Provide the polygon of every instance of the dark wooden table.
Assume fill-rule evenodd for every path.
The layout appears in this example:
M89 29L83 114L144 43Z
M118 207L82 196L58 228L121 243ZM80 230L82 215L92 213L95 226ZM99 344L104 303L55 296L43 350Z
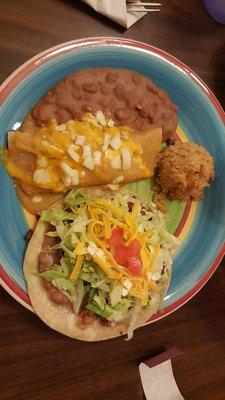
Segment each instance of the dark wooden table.
M173 346L180 348L185 353L173 362L176 379L185 399L194 400L225 400L225 270L220 266L206 286L187 304L173 314L155 324L139 329L136 333L133 340L129 342L118 339L100 343L85 343L71 340L49 329L33 314L14 301L5 291L1 291L0 360L0 400L90 400L140 400L144 398L138 371L139 362ZM225 103L225 27L212 20L206 12L202 0L161 0L164 4L161 13L147 15L128 30L124 30L116 24L99 15L77 0L0 0L1 73L0 80L2 81L21 64L36 54L59 43L88 36L117 36L140 40L158 47L171 53L188 65L205 81L214 92L224 107Z

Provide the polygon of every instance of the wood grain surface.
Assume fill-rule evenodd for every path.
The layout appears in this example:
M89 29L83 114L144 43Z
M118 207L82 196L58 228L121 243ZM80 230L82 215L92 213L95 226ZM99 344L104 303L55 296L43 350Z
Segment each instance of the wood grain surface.
M186 400L225 400L225 270L221 265L208 283L191 301L173 314L154 324L140 329L136 332L133 340L129 342L119 339L98 343L85 343L71 340L51 330L46 326L33 314L14 301L5 291L1 289L0 362L0 400L7 400L138 400L144 399L138 369L139 362L173 346L183 351L183 355L173 361L175 376L179 387ZM0 80L2 81L21 64L38 53L52 46L70 40L90 36L116 36L134 39L146 42L169 52L191 67L211 88L224 107L225 101L225 27L213 21L207 13L201 0L162 0L163 5L161 13L147 15L127 31L104 17L97 14L78 0L0 0Z

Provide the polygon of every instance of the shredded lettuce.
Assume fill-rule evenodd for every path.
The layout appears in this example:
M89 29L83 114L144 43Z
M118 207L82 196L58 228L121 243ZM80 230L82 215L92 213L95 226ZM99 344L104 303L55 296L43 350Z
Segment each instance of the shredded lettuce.
M69 272L64 270L63 272L61 269L57 269L55 268L53 269L46 270L40 273L39 272L39 277L40 276L46 280L50 282L51 282L56 279L60 278L64 278L63 279L69 278Z
M61 290L68 291L69 294L71 295L75 295L76 291L74 284L74 282L72 280L60 277L57 278L52 280L52 284L57 288Z
M56 225L60 223L62 221L75 221L73 220L77 217L73 213L67 212L63 210L55 209L51 210L43 211L41 214L41 222L49 222Z
M80 309L85 292L84 287L84 282L82 280L78 279L77 284L77 296L76 301L73 306L75 313L78 313Z
M78 313L80 309L85 309L109 321L117 322L126 319L130 318L130 325L128 331L129 338L131 337L138 321L139 314L142 306L139 300L129 294L122 296L123 285L120 281L109 279L105 273L93 260L87 250L87 247L90 242L90 237L87 231L87 226L91 220L88 208L84 206L90 201L83 190L79 190L73 189L65 198L65 202L66 206L65 210L54 210L44 211L41 216L41 222L51 222L56 228L55 233L60 239L60 243L57 244L55 248L60 249L61 257L60 266L56 265L38 275L50 282L69 297L72 303L74 311ZM155 208L154 204L150 205L141 213L137 213L136 222L141 229L140 232L147 232L146 239L146 245L149 251L153 251L156 244L160 244L160 251L154 261L153 272L159 273L161 277L158 281L162 286L168 275L162 276L162 265L168 265L170 255L168 250L176 246L176 239L167 233L164 220L160 213ZM121 209L127 211L129 202L136 202L137 200L134 196L118 194L105 196L106 198L114 203ZM76 263L76 256L74 250L80 241L84 243L81 254L84 256L82 265L77 280L71 280L70 277ZM147 308L154 312L159 302L155 295L151 298L149 293ZM85 302L82 301L85 296Z
M127 202L121 194L122 193L117 192L119 193L116 193L113 199L113 203L114 201L118 207L119 206L122 209L126 211L128 210L128 207Z
M109 314L110 313L104 312L106 311L102 310L97 306L91 303L90 303L85 307L88 311L92 311L91 312L96 314L106 319Z
M87 202L87 198L85 194L85 191L80 189L74 189L69 192L69 193L65 198L65 204L70 207L75 208L82 205L82 206Z
M83 233L83 235L86 231L86 227L89 221L86 215L79 215L77 216L76 216L74 221L71 227L73 233Z
M137 327L137 323L139 315L141 311L141 307L142 308L140 300L137 299L134 306L130 321L129 326L127 332L127 340L130 340L133 336L134 329Z

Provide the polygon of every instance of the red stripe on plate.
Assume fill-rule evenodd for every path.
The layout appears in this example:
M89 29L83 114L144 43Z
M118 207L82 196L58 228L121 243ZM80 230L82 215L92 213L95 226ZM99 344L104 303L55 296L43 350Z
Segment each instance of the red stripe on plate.
M184 211L180 222L178 226L173 234L177 237L178 237L183 229L188 217L190 212L191 206L192 201L190 200L189 199L186 203Z
M20 298L26 303L31 306L31 303L28 294L18 286L18 285L5 271L1 265L0 266L0 277L9 288Z

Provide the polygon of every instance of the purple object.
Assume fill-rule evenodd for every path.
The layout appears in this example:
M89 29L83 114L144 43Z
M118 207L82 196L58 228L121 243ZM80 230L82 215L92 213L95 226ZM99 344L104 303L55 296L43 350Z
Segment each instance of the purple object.
M205 5L209 13L214 19L223 24L225 24L225 0L204 0Z

